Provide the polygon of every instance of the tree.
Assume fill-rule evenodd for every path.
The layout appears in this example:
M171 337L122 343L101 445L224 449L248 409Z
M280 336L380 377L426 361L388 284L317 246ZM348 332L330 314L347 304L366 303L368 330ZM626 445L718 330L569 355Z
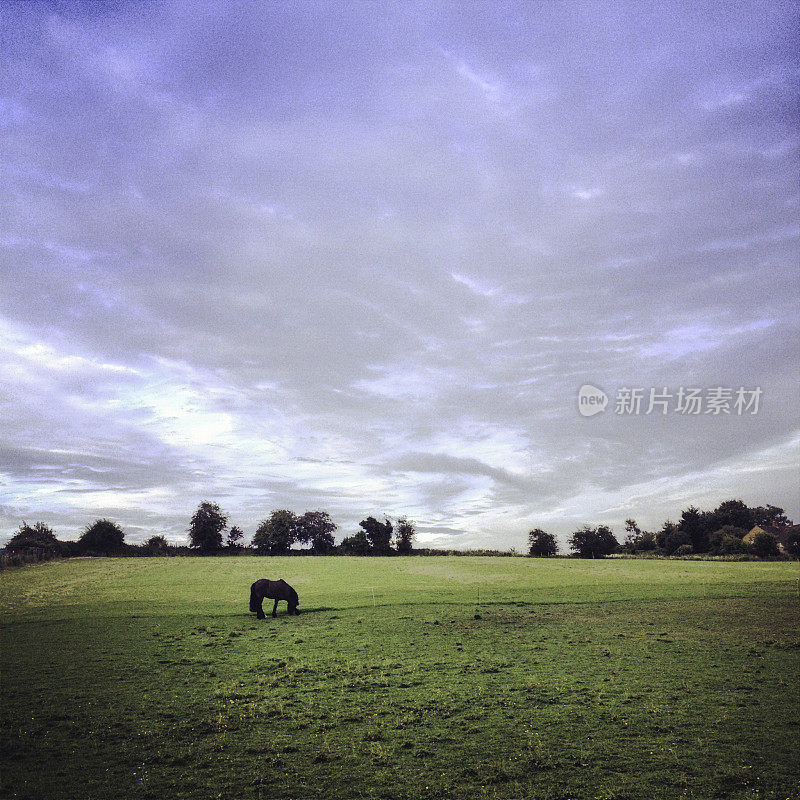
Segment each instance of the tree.
M780 556L780 551L775 537L768 533L759 531L755 536L750 546L750 550L752 554L762 558Z
M710 522L710 530L716 530L726 525L730 525L744 529L749 531L754 525L754 510L750 509L743 501L734 499L723 502L712 512L713 518Z
M558 551L558 546L555 537L539 528L535 528L528 533L529 551L529 556L542 557L547 557L556 555Z
M42 522L36 522L32 527L23 521L17 533L15 533L7 543L7 547L21 550L26 548L44 550L52 554L60 550L61 544L50 527Z
M636 542L637 551L651 551L657 549L657 542L655 533L648 531L642 531Z
M84 530L79 539L79 547L81 551L93 554L111 555L124 549L124 534L121 528L115 523L107 519L98 519Z
M688 542L696 553L703 553L708 551L710 546L709 539L709 515L702 512L694 506L692 506L682 512L681 517L677 527L680 532L688 536Z
M239 549L241 540L243 539L244 533L238 526L233 526L228 533L227 538L226 545L228 549L235 550Z
M790 521L787 517L783 508L768 504L765 508L760 506L752 509L753 517L753 524L763 527L785 527L790 525Z
M786 551L791 557L796 559L800 558L800 532L794 530L787 535L786 544Z
M169 545L165 537L161 535L154 535L147 540L145 544L146 549L155 555L166 555L169 550Z
M687 544L691 545L691 540L689 536L686 532L680 530L678 526L670 521L665 522L661 532L657 533L657 543L659 547L665 555L671 555L680 547Z
M340 546L341 551L346 555L365 556L372 554L372 547L365 531L361 530L351 536L344 539Z
M627 534L626 538L622 546L624 550L634 555L637 551L642 532L634 519L629 518L625 520L625 527Z
M205 501L200 504L191 521L189 530L190 538L190 546L204 552L218 551L222 546L222 533L227 526L227 516L221 512L219 505Z
M407 555L411 553L413 548L413 541L415 534L415 525L405 517L401 517L397 522L396 533L396 547L398 554Z
M709 538L710 546L710 552L724 555L742 552L746 552L746 546L742 541L743 537L748 533L745 529L730 525L726 525L719 529L712 532Z
M322 555L331 553L335 548L334 533L338 527L332 520L329 514L323 511L307 511L297 519L297 530L296 537L297 541L311 544L311 549L313 553Z
M572 534L569 540L570 547L580 557L589 558L602 557L616 551L619 545L611 530L606 526L601 525L596 528L586 526Z
M625 522L625 526L627 534L624 544L622 545L623 549L632 554L642 551L656 550L657 546L656 536L654 533L640 529L636 521L629 517Z
M279 555L287 553L296 540L298 525L298 520L295 514L290 510L283 509L272 511L270 517L260 523L253 538L253 544L260 554L271 555Z
M392 553L391 540L393 526L387 517L383 524L371 516L362 521L358 524L363 528L370 543L372 551L374 555L389 555Z

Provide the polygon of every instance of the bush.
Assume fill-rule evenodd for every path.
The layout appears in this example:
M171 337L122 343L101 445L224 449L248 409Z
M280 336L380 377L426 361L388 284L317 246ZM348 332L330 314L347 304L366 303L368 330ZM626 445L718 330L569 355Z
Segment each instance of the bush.
M800 532L794 531L788 534L787 539L786 548L787 552L791 557L796 559L800 558Z
M747 530L733 525L726 525L711 533L709 538L710 542L710 552L716 554L721 554L743 552L743 549L736 549L734 544L729 543L729 547L734 547L732 550L723 550L723 543L726 538L741 540L747 533ZM743 544L740 547L745 548Z
M749 548L750 552L754 555L760 558L775 557L781 555L775 537L768 533L762 531L756 534Z
M6 546L10 549L21 550L39 550L51 555L60 553L61 545L51 528L42 522L36 522L32 527L25 522L20 525L19 531L11 537Z
M672 555L678 557L691 555L694 553L694 549L691 544L686 543L681 545L674 551Z
M120 553L125 547L123 531L117 524L107 519L99 519L86 528L80 537L78 543L80 551L86 554L97 555L111 555Z
M339 546L340 552L346 555L364 556L372 554L372 547L365 531L361 530L349 537L346 537Z
M718 547L718 552L723 555L730 555L743 553L747 552L747 547L740 537L735 535L725 534L722 537Z
M636 541L636 549L640 551L652 551L657 549L656 533L647 531L643 531Z
M619 545L611 530L606 526L600 526L596 528L585 526L580 530L574 533L570 538L569 543L571 548L579 557L590 558L601 557L613 553L618 549Z
M657 544L665 555L673 555L681 546L686 545L691 546L691 539L688 533L679 529L674 523L666 522L662 530L657 536Z
M51 560L59 556L58 551L46 551L39 548L32 548L20 552L0 554L0 570Z
M154 535L147 540L144 547L148 554L155 555L167 555L169 551L169 546L165 537L160 535Z

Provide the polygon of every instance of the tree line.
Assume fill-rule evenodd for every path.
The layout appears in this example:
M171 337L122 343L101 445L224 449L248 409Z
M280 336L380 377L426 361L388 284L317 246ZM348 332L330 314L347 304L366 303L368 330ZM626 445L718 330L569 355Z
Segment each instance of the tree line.
M572 554L579 557L596 558L614 554L678 556L697 555L721 556L750 555L763 558L778 557L784 553L793 558L800 558L800 526L795 526L786 516L784 509L772 505L749 507L741 500L727 500L711 511L702 511L693 505L683 511L678 522L666 521L658 532L642 530L633 518L625 522L626 538L620 543L609 526L585 526L572 533L568 541ZM535 528L528 533L529 556L545 557L558 555L559 549L556 537L539 528ZM756 526L764 529L755 534L751 541L744 541L748 533Z
M382 522L371 515L359 523L359 530L337 545L333 536L339 528L326 511L307 511L300 515L286 509L275 510L259 524L248 547L244 544L245 534L238 525L228 528L229 518L216 503L205 501L200 503L189 523L189 548L171 545L163 535L154 535L141 545L133 545L125 542L123 529L116 523L107 519L99 519L87 526L76 541L59 540L52 529L43 522L37 522L33 525L23 522L5 547L8 551L19 556L27 555L35 560L57 557L90 556L192 554L234 554L250 552L260 555L284 555L294 551L319 555L411 555L416 525L403 516L394 523L386 516Z
M288 509L272 510L271 515L260 523L253 536L251 546L257 553L265 555L283 555L289 553L296 544L305 545L308 551L316 555L329 555L337 552L350 555L375 555L408 554L412 552L415 533L414 523L403 517L398 520L396 526L385 516L383 523L371 515L359 523L360 530L336 545L333 534L339 529L326 511L307 511L300 516ZM244 533L236 526L231 528L223 545L223 533L227 527L228 519L216 503L202 502L193 516L189 529L190 546L201 552L214 552L226 548L240 547Z
M275 510L259 524L249 545L244 544L245 534L239 526L228 527L229 518L216 503L205 501L200 503L189 524L189 547L170 545L164 536L154 535L141 545L126 544L123 529L110 519L98 519L86 527L77 541L61 541L44 522L23 523L7 544L6 563L74 556L229 554L283 555L291 553L368 556L455 554L459 551L414 548L415 524L403 516L394 523L386 516L382 521L370 515L359 523L359 530L336 544L334 536L338 528L326 511L307 511L299 515L287 509ZM683 511L678 522L667 521L655 532L642 530L633 518L626 520L624 541L620 542L608 526L584 526L570 535L568 542L572 556L598 558L614 554L678 556L692 555L778 557L783 554L800 559L800 526L793 526L781 508L772 505L749 507L739 499L722 502L714 511L702 511L693 506ZM529 555L539 557L558 556L559 546L556 537L538 527L528 533ZM749 541L743 541L755 525L765 528ZM469 551L473 554L496 555L514 554L500 551ZM774 532L779 534L783 553Z

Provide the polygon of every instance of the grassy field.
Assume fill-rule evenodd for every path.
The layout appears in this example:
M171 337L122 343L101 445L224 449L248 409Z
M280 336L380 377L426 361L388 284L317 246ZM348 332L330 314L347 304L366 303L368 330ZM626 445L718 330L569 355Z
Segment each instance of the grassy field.
M538 798L547 799L797 798L800 794L797 757L800 740L800 606L797 563L477 558L242 558L82 559L23 568L0 575L2 628L2 793L8 798L219 798L263 800L297 798ZM257 621L248 612L248 585L257 577L284 578L300 593L302 615Z

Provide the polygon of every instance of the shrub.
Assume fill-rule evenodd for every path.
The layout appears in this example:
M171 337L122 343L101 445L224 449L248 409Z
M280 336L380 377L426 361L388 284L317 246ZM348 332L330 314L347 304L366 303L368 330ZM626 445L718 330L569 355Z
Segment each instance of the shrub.
M145 544L145 548L151 555L167 555L169 550L169 546L167 541L164 536L158 535L154 535L147 540Z
M42 522L36 522L32 527L24 521L20 526L19 531L7 542L7 547L20 550L40 550L49 554L59 553L61 545L51 528Z
M747 552L747 547L740 537L735 535L725 534L722 537L718 547L718 552L723 555L732 555Z
M366 556L372 554L372 547L365 531L361 530L343 540L339 547L341 552L346 555Z
M79 547L82 552L89 554L111 555L120 553L124 548L124 534L121 528L115 523L107 519L98 519L86 528L79 539Z
M636 548L641 551L651 551L657 549L656 533L648 531L643 531L638 539L636 543Z
M710 543L710 552L715 553L723 553L727 552L722 549L723 541L726 537L736 538L740 540L747 534L747 530L743 528L731 525L726 525L711 533L709 537ZM740 550L732 550L731 552L743 552Z
M673 552L672 556L686 556L694 554L694 549L691 544L686 543L681 545Z
M657 542L662 551L666 555L673 555L677 549L683 545L691 545L691 539L688 533L679 529L674 523L666 522L662 530L657 536Z
M611 530L606 526L599 526L595 528L586 526L572 534L569 541L570 547L579 557L592 558L608 555L616 551L619 545Z
M759 558L773 557L781 555L775 537L768 533L761 531L756 534L749 548L751 553Z

